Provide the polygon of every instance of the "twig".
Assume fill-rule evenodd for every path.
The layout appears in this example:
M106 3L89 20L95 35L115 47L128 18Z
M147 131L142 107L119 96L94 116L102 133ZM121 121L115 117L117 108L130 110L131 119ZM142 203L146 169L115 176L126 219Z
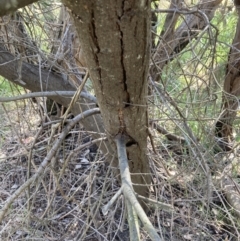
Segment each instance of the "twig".
M37 171L34 175L23 184L22 184L20 188L13 193L7 200L3 207L0 211L0 224L3 220L3 219L9 208L13 202L26 188L37 180L43 173L45 169L57 151L59 147L67 135L69 131L73 128L73 126L83 119L92 115L100 113L100 112L99 108L95 108L86 111L76 116L64 129L55 142L53 146L46 157L44 159Z
M64 123L73 105L75 104L81 93L88 78L89 74L89 72L87 71L81 84L78 88L73 97L72 98L72 99L68 107L63 116L64 120L63 118L63 123Z
M78 88L71 100L71 101L66 111L65 112L62 116L61 120L63 120L59 123L55 123L57 124L51 126L51 134L48 142L48 146L50 144L52 139L54 135L56 130L62 125L60 124L64 124L70 111L72 107L76 102L80 95L86 82L88 78L88 72L87 72L81 84Z
M16 127L9 115L9 114L4 105L5 104L1 104L2 107L5 113L7 118L8 118L8 122L9 122L13 131L18 139L18 140L21 145L25 150L26 151L28 152L29 150L29 148L25 146Z
M106 189L107 178L105 178L102 188L102 190L101 194L99 198L99 202L96 202L93 208L96 210L93 218L90 218L90 216L87 217L86 227L83 231L82 233L80 229L80 232L75 236L77 237L73 240L76 241L83 240L89 228L90 228L94 218L96 217L94 216L96 216L101 204L101 202L103 198L105 187ZM108 177L110 172L111 168L108 168L106 175L106 177ZM115 159L115 154L114 156L113 154L112 159L110 163L110 167L111 166L114 159Z
M107 215L109 209L117 199L122 193L122 189L120 188L110 200L107 204L102 207L102 211L103 215Z
M73 197L69 197L66 195L65 194L60 184L60 180L62 176L63 175L69 161L73 159L79 152L81 150L98 142L106 140L108 138L97 138L99 139L92 140L86 143L79 146L72 151L70 153L67 158L64 162L59 175L57 176L53 169L53 172L56 183L56 187L53 194L52 193L52 198L48 204L48 205L44 212L41 216L40 219L43 219L46 214L51 206L52 203L55 197L55 193L57 192L57 188L58 189L65 200L70 201L68 200L73 200L77 203L76 199Z
M43 131L43 127L40 127L40 128L35 136L34 140L31 146L28 156L28 164L27 175L27 179L30 179L31 169L31 164L33 164L36 169L37 169L33 160L32 161L33 149L35 144L39 136L42 132ZM28 186L27 193L28 200L27 203L27 207L28 211L30 211L31 205L30 187L31 186Z
M175 210L174 209L172 205L167 204L157 201L153 200L143 196L136 193L135 192L136 197L145 201L146 202L147 202L151 205L157 208L159 208L165 211L171 212Z
M163 91L159 86L159 85L151 80L152 85L156 88L159 93L168 101L170 105L172 105L178 114L182 119L182 121L186 131L186 142L189 146L190 148L190 143L191 143L195 146L196 150L196 152L192 147L191 149L194 156L201 166L207 178L208 187L207 192L208 202L209 200L209 203L212 198L212 179L210 169L207 163L205 158L202 153L203 153L200 149L200 147L197 140L192 132L192 131L187 122L187 120L180 110L177 104L168 93L167 91ZM181 128L181 129L185 135L185 131Z
M184 138L180 136L178 136L174 134L169 133L167 130L161 127L156 123L154 121L150 121L150 125L153 125L151 126L159 132L159 133L164 135L168 140L172 141L176 141L182 143L186 143L186 142L185 138Z

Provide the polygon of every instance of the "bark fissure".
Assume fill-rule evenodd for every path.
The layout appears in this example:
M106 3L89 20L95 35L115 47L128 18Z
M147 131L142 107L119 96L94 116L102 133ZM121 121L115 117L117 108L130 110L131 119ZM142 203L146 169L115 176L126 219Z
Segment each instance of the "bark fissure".
M118 134L125 134L126 131L126 127L124 119L123 110L120 108L118 112L119 123L120 125Z
M91 13L91 31L93 36L92 37L93 41L95 44L96 50L94 50L94 55L97 66L97 70L99 74L99 81L101 86L101 90L103 93L102 77L100 62L98 56L98 55L100 52L100 47L98 43L97 33L96 32L95 19L94 8Z
M123 31L121 26L121 22L124 17L125 13L124 7L125 3L125 1L122 2L121 11L122 11L120 16L118 18L117 25L119 30L120 36L121 53L120 60L122 68L123 73L123 77L122 81L124 88L125 93L126 91L126 100L124 100L125 102L125 108L130 106L130 97L127 86L127 81L125 65L124 60L125 53L124 50L124 45L123 40L124 36L123 35Z

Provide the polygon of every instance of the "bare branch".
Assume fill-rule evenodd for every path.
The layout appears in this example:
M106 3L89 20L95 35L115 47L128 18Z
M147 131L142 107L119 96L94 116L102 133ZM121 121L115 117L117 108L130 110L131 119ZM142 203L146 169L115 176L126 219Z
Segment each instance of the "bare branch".
M170 6L168 10L174 10L172 11L168 11L166 18L161 34L162 37L163 35L163 38L167 38L168 35L173 34L175 27L176 24L179 16L178 8L180 7L181 1L177 0L172 0ZM159 9L156 9L155 12L159 12Z
M150 121L150 125L152 125L154 129L156 129L159 133L164 135L168 140L173 141L177 141L181 143L186 143L186 142L185 138L176 135L168 132L168 131L161 127L156 123L154 121Z
M109 209L117 199L122 193L122 189L120 188L111 199L107 204L102 207L102 209L103 215L107 215Z
M15 83L34 92L41 90L40 82L39 77L39 66L27 63L23 61L22 64L22 72L21 74L22 78L21 80L26 84L24 85L18 82L16 83L15 80L18 79L18 75L17 71L18 65L18 58L14 56L8 51L4 48L3 44L0 44L0 75L12 82ZM49 70L45 69L40 69L43 89L43 91L67 91L65 90L74 91L77 89L69 83L65 81L61 74L54 73Z
M68 124L64 129L63 131L53 145L52 149L49 152L47 156L46 156L36 172L33 176L29 179L12 195L8 198L3 207L0 211L0 223L1 223L3 219L9 208L15 199L28 187L33 183L40 177L51 160L56 153L59 147L69 132L73 127L75 124L84 119L92 115L100 113L100 112L99 108L95 108L90 110L89 110L82 113L77 116L70 122Z
M139 195L136 193L135 192L136 197L141 199L148 203L156 208L158 208L165 211L170 212L174 211L174 207L171 205L157 201L153 200L149 198L147 198L143 196Z
M224 192L229 203L232 207L234 210L234 212L239 219L240 217L240 197L239 193L240 191L240 187L231 177L227 176L225 176L221 181L221 185L222 189Z
M133 188L131 180L129 168L127 155L126 151L125 138L123 135L119 134L115 139L115 141L117 145L119 164L120 171L122 184L122 191L125 197L131 204L136 212L138 216L141 220L143 224L144 228L148 233L150 236L152 240L157 241L161 240L159 236L151 223L148 218L136 197Z
M188 44L193 38L197 36L208 26L209 26L214 14L217 7L223 0L215 0L211 1L207 0L200 0L196 6L197 10L189 11L185 9L177 9L173 11L173 9L163 10L156 10L159 12L165 11L164 12L187 15L181 25L174 31L170 31L171 34L164 35L159 43L156 51L153 56L153 63L150 69L151 75L154 81L158 80L162 70L167 63L175 58L176 54L180 53ZM193 13L190 16L189 13Z
M41 78L43 89L43 91L76 91L76 87L70 83L66 81L62 75L53 72L47 69L41 68L37 65L27 63L23 61L22 64L22 81L27 84L25 86L18 82L16 83L15 80L18 76L17 70L18 62L17 58L4 48L4 44L0 44L0 75L8 80L21 86L34 92L42 92L41 88L40 79L40 71L41 73ZM95 139L99 137L99 133L104 133L104 126L102 122L100 115L95 115L94 117L90 117L91 120L83 120L82 122L87 131L91 131L92 132ZM92 101L81 98L81 105L78 103L75 104L71 110L74 115L78 115L81 111L85 111L89 109L89 104L91 107ZM71 101L71 98L57 95L50 98L54 100L58 103L66 107L68 107ZM105 145L102 145L102 151L106 153L110 150L106 148Z
M73 96L75 93L75 91L49 91L45 92L37 92L29 93L17 96L9 97L0 97L0 102L7 102L19 100L31 98L38 97L46 97L63 96ZM95 97L90 94L85 92L81 92L80 95L80 96L93 102L93 103L97 103L96 97Z
M14 12L20 8L24 7L28 5L38 1L39 0L1 0L0 3L0 16L3 16Z

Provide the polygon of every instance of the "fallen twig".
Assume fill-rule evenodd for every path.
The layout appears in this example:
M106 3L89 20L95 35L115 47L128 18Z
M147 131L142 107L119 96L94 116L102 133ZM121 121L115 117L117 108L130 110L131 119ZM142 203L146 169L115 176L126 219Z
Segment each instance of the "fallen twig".
M240 188L238 184L229 176L226 175L221 181L221 187L227 199L227 200L231 206L233 208L234 212L238 218L239 220L240 216Z
M182 143L186 143L186 142L185 138L184 138L180 136L178 136L174 134L170 133L165 129L161 127L156 123L154 121L150 121L150 126L151 124L153 128L157 130L160 134L164 135L169 141L176 141Z
M47 156L46 156L35 174L23 184L22 184L20 188L15 191L6 201L3 207L0 211L0 223L1 223L3 219L9 208L15 199L29 186L39 178L44 171L47 166L57 151L59 147L69 132L73 127L76 124L83 119L92 115L100 113L100 112L99 108L95 108L86 111L78 115L70 122L66 126L53 145Z

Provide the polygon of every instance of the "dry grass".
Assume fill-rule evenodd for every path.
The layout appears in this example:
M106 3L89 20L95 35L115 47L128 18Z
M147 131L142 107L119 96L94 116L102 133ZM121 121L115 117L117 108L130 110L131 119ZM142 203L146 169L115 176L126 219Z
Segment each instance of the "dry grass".
M215 47L216 36L205 33L205 37L193 40L193 44L189 46L162 70L160 82L151 87L152 95L149 101L149 118L170 132L186 140L185 144L170 141L151 127L156 153L150 143L147 151L152 173L152 182L150 198L174 206L172 212L149 205L148 216L164 241L202 241L239 240L240 221L238 216L226 199L221 184L221 178L230 176L235 183L239 183L239 159L238 146L229 154L215 154L214 124L219 116L225 64L229 46L223 42L232 38L228 34L217 44L218 52ZM119 197L107 214L103 215L101 208L105 205L120 188L115 172L105 161L105 156L92 144L78 152L74 151L79 146L90 141L90 135L77 124L69 134L42 176L15 200L0 226L0 240L29 240L70 241L75 240L88 241L92 240L125 241L129 240L129 235L123 196ZM28 101L18 101L0 107L0 208L2 208L8 198L36 172L62 130L60 127L51 140L51 123L44 121L45 125L41 130L41 124L44 118L38 111L38 106ZM51 39L60 8L54 5L40 8L35 5L22 15L24 21L37 32L31 37L45 50L52 47ZM228 24L227 32L224 24L224 32L219 24L219 35L235 30L235 25ZM8 38L20 44L23 40L10 31ZM149 240L147 234L141 229L142 240ZM52 19L45 24L49 29L43 31L45 17ZM51 53L51 58L57 60L57 56ZM239 133L239 120L235 129ZM38 21L33 21L32 15ZM161 15L160 23L164 20ZM69 72L60 68L65 73Z
M13 240L61 240L65 241L72 240L129 240L128 227L125 215L125 203L122 196L113 205L107 215L103 215L101 209L119 189L119 184L113 170L104 162L105 158L98 150L96 146L90 146L77 153L73 151L78 146L89 141L91 137L77 124L68 136L44 173L30 188L14 201L1 226L0 236L2 241ZM152 174L151 199L171 204L175 210L171 212L154 207L149 204L148 216L158 231L163 240L238 240L239 221L227 203L219 185L213 179L210 198L208 195L209 185L207 174L203 172L202 163L204 158L194 154L198 149L188 145L179 150L179 144L167 141L153 130L153 135L156 146L156 153L153 152L150 143L148 153ZM53 140L49 144L51 125L46 125L39 135L41 119L35 105L29 102L7 106L7 114L2 109L1 120L1 136L2 140L1 151L0 174L1 187L0 191L1 207L6 199L26 181L28 177L34 174L49 150L53 141L58 137L61 129L56 132ZM227 159L219 155L212 156L215 164ZM149 240L147 234L142 230L142 240ZM231 159L227 157L228 163L236 160L232 153ZM69 161L68 156L73 152L74 154ZM201 153L206 157L207 153ZM222 171L226 167L222 165Z

